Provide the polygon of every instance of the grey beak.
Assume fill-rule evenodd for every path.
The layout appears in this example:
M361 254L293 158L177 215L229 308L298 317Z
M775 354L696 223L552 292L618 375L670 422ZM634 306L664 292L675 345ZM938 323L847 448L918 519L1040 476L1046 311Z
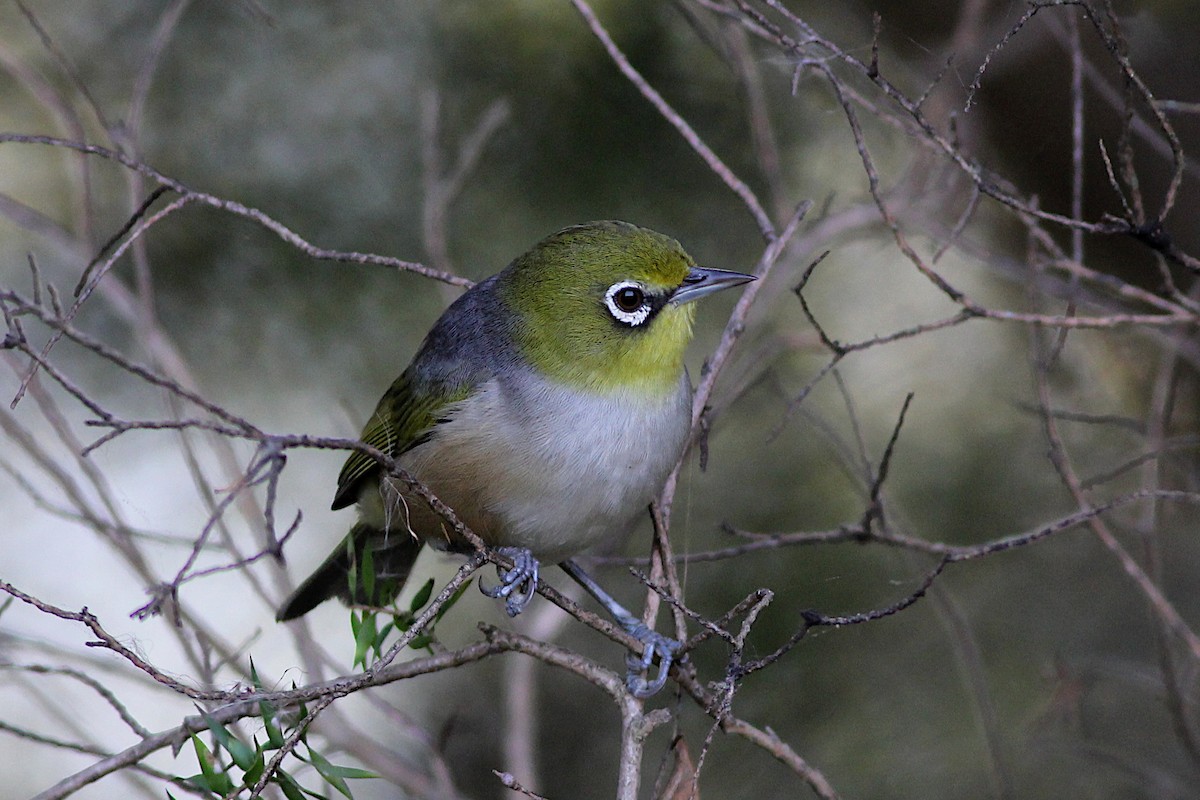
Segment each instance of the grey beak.
M669 299L670 304L678 305L690 302L720 290L756 280L755 276L749 274L712 268L692 267L682 283L674 292Z

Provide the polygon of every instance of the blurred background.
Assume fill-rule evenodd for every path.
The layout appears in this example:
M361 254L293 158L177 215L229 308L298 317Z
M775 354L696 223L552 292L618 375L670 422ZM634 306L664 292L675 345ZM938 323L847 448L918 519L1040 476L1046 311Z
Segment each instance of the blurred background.
M702 265L752 271L765 242L747 209L616 68L570 3L87 2L0 4L0 131L58 136L118 149L191 188L262 210L317 247L394 256L481 280L555 229L588 219L623 218L674 235ZM830 338L852 343L948 318L959 309L906 260L873 204L858 148L828 82L750 28L735 3L594 0L595 13L632 63L762 201L779 228L801 200L815 205L764 288L719 385L706 469L688 459L674 505L671 540L680 554L739 544L723 525L749 532L819 531L855 523L906 396L914 393L882 493L892 532L961 546L1040 529L1080 508L1053 466L1037 393L1040 372L1065 446L1093 504L1143 489L1198 490L1195 331L1132 324L1069 333L1049 368L1034 368L1058 332L986 319L930 331L847 355L836 367L792 289L823 251L803 295ZM1081 526L1025 547L949 567L923 601L884 620L812 632L774 665L747 678L733 701L738 716L776 732L846 797L1191 797L1200 783L1195 658L1171 635L1111 550ZM349 513L327 511L343 453L292 450L275 509L281 531L302 511L282 567L269 560L184 583L178 596L189 623L129 618L153 584L176 575L212 510L253 454L251 444L168 430L132 432L77 458L104 430L84 426L88 411L44 376L9 410L29 361L6 351L0 389L0 579L61 609L89 608L119 640L179 679L224 688L246 682L249 656L266 683L281 688L351 671L353 644L345 609L329 603L300 630L273 623L274 604L346 533ZM315 260L248 219L193 204L156 223L117 263L75 319L79 328L268 431L352 437L457 289L385 267ZM1026 8L1006 2L787 2L787 7L853 58L870 62L879 13L878 70L997 184L1053 213L1072 216L1072 40L1082 43L1082 219L1121 213L1098 143L1116 160L1126 114L1125 76L1079 8L1043 9L999 48ZM340 700L313 728L333 759L385 775L352 783L355 797L502 797L494 768L554 799L612 794L621 720L607 698L574 676L510 655ZM886 199L908 239L956 287L987 308L1100 316L1148 311L1134 293L1191 298L1195 275L1127 237L1090 234L1077 244L1063 226L1035 228L972 188L861 73L844 71ZM6 797L27 797L136 740L108 703L78 679L43 669L70 666L104 683L151 732L175 726L194 706L85 644L85 629L11 601L0 614L0 784ZM153 188L119 165L42 144L0 143L0 290L33 294L30 265L66 299L86 266ZM886 607L913 592L933 558L881 544L831 544L777 549L679 567L689 606L715 618L760 586L776 594L750 635L751 657L770 653L799 628L805 608L838 615ZM1162 104L1186 153L1197 140L1200 17L1190 2L1115 3L1129 63ZM1200 546L1194 502L1124 504L1103 519L1186 623L1200 621ZM766 753L717 732L704 756L699 793L708 798L808 797L811 789ZM86 349L62 341L51 361L102 407L127 420L195 414ZM556 640L618 670L619 649L548 606L513 622L472 589L438 629L449 648L475 640L480 619ZM1138 102L1127 138L1148 217L1157 213L1172 174L1171 145ZM223 565L261 546L262 512L249 500L234 505L196 566ZM676 730L698 755L711 720L668 692L654 701L678 711L679 723L650 737L643 797ZM1182 252L1200 248L1194 168L1188 167L1166 227ZM736 296L706 302L689 362L693 378L718 340ZM126 772L83 789L76 797L165 796L157 777ZM533 775L512 766L513 707L532 707ZM615 595L639 609L645 592L622 566L599 570ZM703 680L720 680L729 653L714 643L693 654ZM1052 244L1107 278L1080 282L1053 267ZM146 764L176 776L197 771L189 751L156 753ZM427 554L419 568L445 580L458 562ZM766 6L753 6L803 42L807 36ZM648 552L648 523L623 552ZM23 328L39 349L48 332L30 319ZM301 767L304 785L332 792Z

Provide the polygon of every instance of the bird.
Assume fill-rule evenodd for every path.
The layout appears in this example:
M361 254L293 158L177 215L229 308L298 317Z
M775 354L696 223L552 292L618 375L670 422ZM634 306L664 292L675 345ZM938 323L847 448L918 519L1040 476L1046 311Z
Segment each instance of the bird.
M426 487L487 544L514 562L511 568L499 569L500 585L480 588L489 596L503 598L508 614L516 617L533 598L541 563L558 564L603 604L618 622L644 644L642 660L630 659L627 686L640 697L660 690L678 643L649 629L600 588L572 559L591 546L623 536L647 508L680 458L689 436L693 390L683 359L693 331L694 300L755 279L747 273L699 266L674 238L627 222L608 220L573 225L547 236L497 274L473 286L450 305L432 327L409 365L383 395L360 435L362 442L394 458L396 464ZM278 609L278 621L294 620L334 596L349 604L386 605L398 596L423 545L459 553L473 550L422 498L365 452L353 451L339 473L332 509L357 505L358 519L342 542ZM374 580L355 579L365 559L374 572ZM647 678L655 655L660 659L658 678Z

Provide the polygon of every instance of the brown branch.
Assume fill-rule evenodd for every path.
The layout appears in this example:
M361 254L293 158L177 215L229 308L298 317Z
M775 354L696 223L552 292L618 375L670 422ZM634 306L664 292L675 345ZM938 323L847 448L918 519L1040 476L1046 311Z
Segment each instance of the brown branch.
M740 198L755 221L764 239L769 242L776 238L774 225L754 193L704 142L688 122L682 118L631 64L609 35L588 3L583 0L571 0L572 4L584 18L589 28L621 72L656 109L663 118L671 124L714 173Z

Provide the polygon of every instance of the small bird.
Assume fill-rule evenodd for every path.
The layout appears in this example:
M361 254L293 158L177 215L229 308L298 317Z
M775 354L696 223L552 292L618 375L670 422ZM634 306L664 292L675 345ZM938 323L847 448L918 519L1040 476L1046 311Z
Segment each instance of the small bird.
M510 616L524 609L536 589L540 562L558 563L606 606L623 627L645 644L639 664L630 663L629 688L644 697L662 688L676 643L645 627L568 559L594 544L623 535L653 499L682 453L690 428L692 389L682 358L693 333L694 299L755 279L744 273L699 267L673 238L622 221L600 221L571 226L543 239L499 273L469 289L449 307L431 329L414 359L384 394L360 436L362 441L385 453L448 505L472 531L515 563L486 594L504 598ZM420 497L389 476L372 457L355 451L341 469L332 509L358 505L359 519L345 539L279 609L277 620L293 620L335 595L348 603L383 605L396 599L424 543L450 552L471 550ZM369 550L375 580L351 579ZM657 679L645 679L656 653L661 664Z

